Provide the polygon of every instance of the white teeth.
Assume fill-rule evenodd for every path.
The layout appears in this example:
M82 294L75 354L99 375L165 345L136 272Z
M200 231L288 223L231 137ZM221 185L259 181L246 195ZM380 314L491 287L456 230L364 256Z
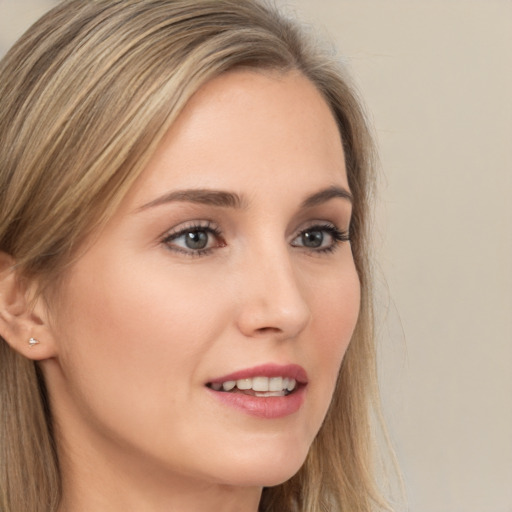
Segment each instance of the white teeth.
M274 377L269 379L269 385L268 390L271 391L281 391L287 388L283 386L283 378L281 377Z
M269 378L267 377L255 377L251 380L253 380L252 388L254 391L263 392L269 391Z
M296 387L296 379L285 377L270 377L258 376L253 378L240 379L236 381L232 380L221 383L217 382L211 384L211 388L216 391L232 391L235 387L240 390L253 390L257 396L282 396L282 392L285 391L292 392Z
M252 388L252 379L248 379L240 379L236 381L236 385L238 389L243 390L247 390Z
M258 397L268 397L281 396L285 396L283 390L279 391L275 391L259 392L255 392L255 396Z
M222 384L222 389L223 387L224 391L231 391L236 385L236 381L227 381Z

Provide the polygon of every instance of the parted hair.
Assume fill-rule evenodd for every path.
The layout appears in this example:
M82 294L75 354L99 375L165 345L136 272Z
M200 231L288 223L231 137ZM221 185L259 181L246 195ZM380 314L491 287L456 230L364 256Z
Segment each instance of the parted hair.
M302 468L288 482L263 490L260 512L366 512L388 508L375 485L371 412L378 408L372 311L371 272L369 254L369 211L373 189L373 145L361 102L337 57L313 40L308 31L272 7L255 0L65 0L34 24L9 51L0 64L0 250L14 258L16 274L37 284L38 293L44 297L58 289L59 277L76 256L82 241L114 212L189 99L201 86L218 75L238 68L301 72L317 87L333 113L343 142L349 186L355 199L350 241L362 289L358 323L341 368L331 407ZM4 512L54 512L59 506L61 483L50 404L37 362L26 359L0 338L0 509Z

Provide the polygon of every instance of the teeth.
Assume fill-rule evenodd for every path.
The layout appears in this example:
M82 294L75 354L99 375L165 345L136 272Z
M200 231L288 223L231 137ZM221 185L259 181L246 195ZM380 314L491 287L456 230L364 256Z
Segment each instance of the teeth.
M241 390L252 390L256 392L256 396L282 396L282 392L285 391L292 392L296 387L296 379L285 377L270 377L258 376L253 378L240 379L236 381L226 381L222 383L212 383L211 388L216 391L232 391L235 387Z
M236 381L227 381L222 384L224 391L231 391L236 385Z
M267 377L255 377L254 379L253 377L253 382L252 389L255 391L261 392L265 392L269 390L269 378Z
M283 384L283 378L281 377L274 377L269 379L269 385L268 390L271 391L280 391L287 388Z
M280 390L282 391L277 391L259 392L255 392L255 396L258 397L267 397L280 396L284 396L284 391Z
M293 379L288 379L288 382L286 388L288 391L292 391L296 386L296 380L292 378Z
M252 379L240 379L236 381L236 385L239 390L247 390L252 388Z

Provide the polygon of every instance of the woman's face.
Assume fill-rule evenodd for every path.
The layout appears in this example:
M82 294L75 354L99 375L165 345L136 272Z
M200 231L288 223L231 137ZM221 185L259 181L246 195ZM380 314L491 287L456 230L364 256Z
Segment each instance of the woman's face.
M359 283L347 235L352 211L341 140L330 110L313 85L299 73L275 74L237 70L211 81L192 98L111 221L101 230L66 274L57 307L51 312L55 357L43 362L63 458L71 464L86 460L135 472L208 483L250 486L275 485L292 476L300 467L329 407L339 367L355 326L359 307Z

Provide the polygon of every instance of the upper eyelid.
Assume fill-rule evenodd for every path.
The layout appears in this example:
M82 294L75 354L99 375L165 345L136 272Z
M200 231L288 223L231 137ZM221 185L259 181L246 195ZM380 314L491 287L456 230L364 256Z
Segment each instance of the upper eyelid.
M297 232L301 232L305 230L317 227L331 227L338 228L337 223L330 220L315 219L311 221L307 221L304 223L302 223L303 227L298 228Z
M300 227L294 230L292 236L296 236L296 235L308 230L315 228L324 229L329 229L331 228L338 231L343 232L349 232L349 226L345 229L339 225L341 224L332 220L328 220L314 219L316 220L309 221L305 223L302 223L302 227Z
M199 220L195 221L190 221L183 223L179 224L175 227L168 229L161 234L159 238L167 238L173 236L178 236L183 233L189 231L200 229L208 230L215 233L216 232L221 231L216 224L209 220Z
M321 223L313 224L305 228L300 229L294 236L293 240L294 239L306 232L311 231L330 231L332 236L336 233L343 236L349 237L350 233L349 229L345 229L339 228L336 224L328 222L329 223Z

